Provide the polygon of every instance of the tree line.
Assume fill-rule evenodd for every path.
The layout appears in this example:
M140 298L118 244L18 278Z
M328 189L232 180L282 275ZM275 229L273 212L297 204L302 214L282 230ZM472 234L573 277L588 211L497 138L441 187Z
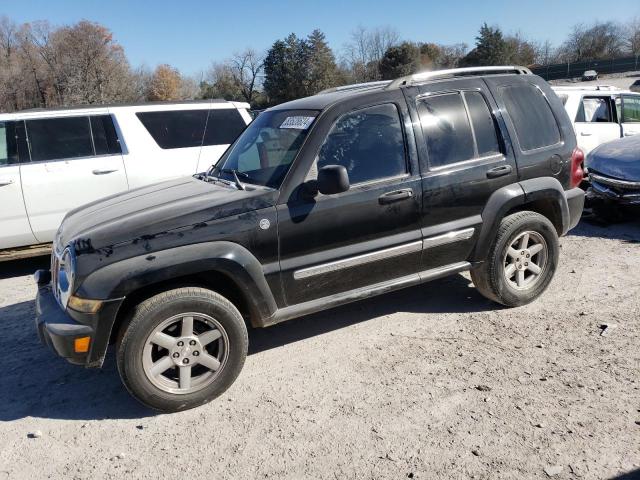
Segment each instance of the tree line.
M122 47L105 26L85 20L72 25L55 27L46 22L18 24L3 16L0 20L0 111L9 112L29 108L142 101L217 98L247 102L257 109L309 95L338 85L392 79L420 71L465 66L515 64L528 66L612 58L624 55L640 55L640 17L623 24L610 21L598 21L590 25L575 25L563 43L556 47L549 42L535 42L517 34L506 34L498 26L481 25L473 48L463 43L445 45L431 42L403 40L397 30L390 27L367 28L359 27L353 31L347 44L336 54L329 45L323 32L318 29L301 38L294 34L278 40L264 53L252 48L247 48L222 61L212 63L210 68L196 78L184 75L172 66L163 64L152 70L144 66L131 66Z

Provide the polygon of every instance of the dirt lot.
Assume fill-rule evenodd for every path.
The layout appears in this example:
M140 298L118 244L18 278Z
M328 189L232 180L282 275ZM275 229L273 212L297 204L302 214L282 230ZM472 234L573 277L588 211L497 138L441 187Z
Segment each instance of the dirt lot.
M38 344L33 324L35 287L30 272L47 264L44 258L0 265L0 347L3 369L0 379L0 478L289 478L412 478L417 479L456 478L637 478L640 473L640 275L640 221L606 227L582 222L572 235L563 239L561 266L547 294L531 305L516 309L500 309L479 296L462 275L250 333L251 352L241 377L227 393L209 405L176 415L157 415L139 406L121 387L112 356L102 372L67 365ZM38 430L41 438L27 438Z

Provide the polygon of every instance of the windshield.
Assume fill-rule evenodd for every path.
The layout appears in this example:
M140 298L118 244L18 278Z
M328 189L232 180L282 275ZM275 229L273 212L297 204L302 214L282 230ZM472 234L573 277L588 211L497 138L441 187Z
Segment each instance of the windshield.
M314 110L286 110L263 112L252 122L209 174L230 180L234 179L233 171L237 174L241 182L266 186L278 189L296 156L314 121L319 112Z

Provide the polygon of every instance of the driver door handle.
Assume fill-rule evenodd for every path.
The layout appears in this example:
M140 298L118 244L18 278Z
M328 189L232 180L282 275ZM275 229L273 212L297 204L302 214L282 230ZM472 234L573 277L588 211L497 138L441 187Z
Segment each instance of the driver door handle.
M409 188L405 189L389 192L382 195L378 198L379 204L383 205L392 203L403 200L413 198L413 190Z
M2 186L6 186L10 185L14 183L14 180L12 179L0 179L0 187Z
M91 172L95 175L103 175L111 173L116 172L119 170L117 169L95 169Z
M505 165L497 167L488 170L486 173L487 178L496 178L510 174L512 171L512 167L509 165Z
M582 136L592 136L592 133L582 132L579 134Z

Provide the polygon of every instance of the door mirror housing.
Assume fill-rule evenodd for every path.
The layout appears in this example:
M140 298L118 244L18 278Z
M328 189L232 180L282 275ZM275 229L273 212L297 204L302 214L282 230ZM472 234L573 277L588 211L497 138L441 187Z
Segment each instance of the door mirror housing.
M328 165L321 168L318 172L317 187L319 192L325 195L330 195L344 192L350 189L349 177L346 169L344 166L336 165Z

